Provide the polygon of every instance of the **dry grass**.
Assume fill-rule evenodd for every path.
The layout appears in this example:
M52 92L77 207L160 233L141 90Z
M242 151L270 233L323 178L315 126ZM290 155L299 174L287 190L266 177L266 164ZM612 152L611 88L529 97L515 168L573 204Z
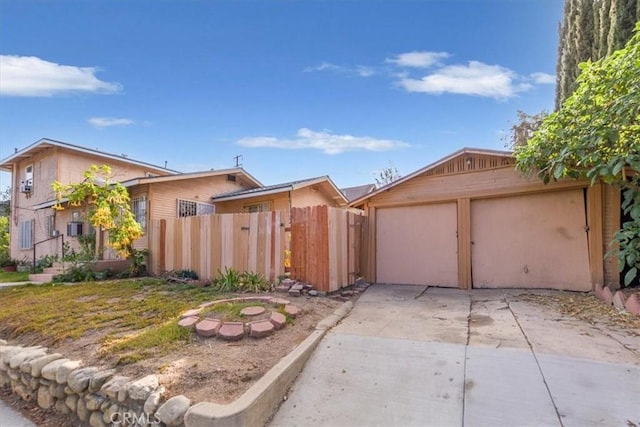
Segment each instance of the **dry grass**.
M99 351L120 357L120 363L128 363L143 359L151 354L162 354L189 340L192 334L176 325L180 313L201 303L221 297L209 289L187 285L177 285L154 279L131 280L82 283L70 285L51 284L43 285L29 285L0 289L0 299L3 307L0 313L0 335L10 338L25 334L38 334L42 344L51 346L63 341L78 339L89 333L102 333Z

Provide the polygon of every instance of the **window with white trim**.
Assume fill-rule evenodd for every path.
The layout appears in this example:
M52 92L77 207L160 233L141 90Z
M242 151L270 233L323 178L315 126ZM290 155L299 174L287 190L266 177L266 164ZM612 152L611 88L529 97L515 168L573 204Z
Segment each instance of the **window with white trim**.
M177 207L178 217L184 217L201 215L214 214L215 212L215 205L192 201L188 200L178 199L177 202Z
M271 204L268 202L264 203L261 203L249 205L244 206L245 210L249 213L263 212L267 212L271 210Z
M147 230L146 229L146 220L147 204L147 200L146 195L142 195L131 198L132 208L132 212L134 215L135 219L141 226L143 231Z
M34 236L35 220L27 220L29 221L20 222L19 241L20 249L32 249L34 242Z

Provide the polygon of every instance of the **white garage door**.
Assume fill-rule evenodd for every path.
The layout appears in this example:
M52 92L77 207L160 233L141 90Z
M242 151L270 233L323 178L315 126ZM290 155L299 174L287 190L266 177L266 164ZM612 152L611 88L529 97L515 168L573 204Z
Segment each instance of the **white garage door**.
M473 288L505 288L509 287L546 288L587 291L591 290L587 233L585 229L586 224L584 191L577 189L529 195L471 201L472 265Z
M427 205L378 209L376 213L376 259L378 283L409 284L425 284L437 286L458 287L457 226L457 211L456 202Z

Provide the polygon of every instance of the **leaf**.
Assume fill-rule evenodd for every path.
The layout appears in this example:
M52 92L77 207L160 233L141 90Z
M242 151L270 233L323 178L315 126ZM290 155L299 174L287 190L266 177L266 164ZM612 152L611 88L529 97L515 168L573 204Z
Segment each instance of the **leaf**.
M628 286L636 277L638 272L636 267L634 267L630 269L629 270L625 275L624 280L625 286Z

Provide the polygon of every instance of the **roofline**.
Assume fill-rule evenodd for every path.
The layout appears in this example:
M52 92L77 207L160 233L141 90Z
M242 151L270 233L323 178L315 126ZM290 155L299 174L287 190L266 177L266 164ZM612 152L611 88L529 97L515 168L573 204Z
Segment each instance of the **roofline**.
M288 191L292 191L323 182L327 182L339 195L346 205L348 201L342 192L337 187L330 178L331 177L325 175L321 177L305 180L295 183L283 183L282 187L275 188L261 191L260 189L256 189L250 193L246 193L226 196L218 196L220 197L213 196L211 199L217 202L237 200L250 198L258 196L275 194Z
M173 181L186 179L225 175L236 174L240 174L246 177L254 184L260 188L263 184L242 168L231 168L229 169L225 169L209 171L202 171L176 174L174 175L149 177L142 177L126 180L121 182L122 185L128 188L137 185L159 182Z
M179 174L179 171L170 169L149 163L110 153L92 149L86 147L46 138L42 138L34 143L0 161L0 170L8 172L12 172L12 168L5 166L17 158L24 155L33 149L41 145L46 144L88 154L137 165L147 167L172 174Z
M365 200L390 189L413 178L439 166L458 156L465 154L471 154L492 155L513 158L513 151L501 150L485 149L465 147L414 172L377 189L349 203L349 206L353 206L364 202Z

